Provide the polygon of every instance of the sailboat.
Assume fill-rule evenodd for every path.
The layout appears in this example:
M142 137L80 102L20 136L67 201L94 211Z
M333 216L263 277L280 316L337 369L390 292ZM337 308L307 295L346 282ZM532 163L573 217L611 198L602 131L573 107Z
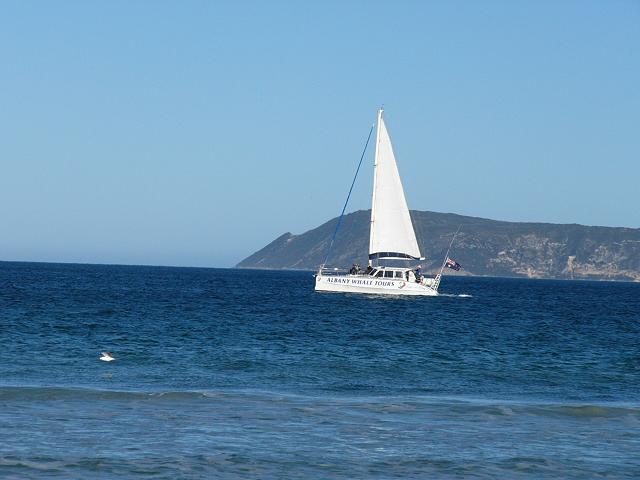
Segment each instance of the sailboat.
M321 265L315 277L315 291L322 291L376 294L437 296L444 265L433 279L420 275L420 269L394 267L382 265L380 261L391 260L419 261L423 259L416 238L391 142L383 117L383 109L379 109L377 117L377 124L374 169L374 179L372 199L368 266L366 270L360 270L356 265L347 273Z

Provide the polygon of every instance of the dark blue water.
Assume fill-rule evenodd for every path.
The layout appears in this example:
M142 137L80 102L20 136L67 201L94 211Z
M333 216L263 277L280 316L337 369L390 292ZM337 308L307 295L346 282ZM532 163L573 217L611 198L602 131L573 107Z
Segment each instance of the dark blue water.
M311 273L146 267L0 263L0 477L21 478L366 478L640 478L640 284L545 281L446 277L440 288L447 295L436 298L397 298L314 293ZM103 350L111 351L117 360L108 364L97 359Z

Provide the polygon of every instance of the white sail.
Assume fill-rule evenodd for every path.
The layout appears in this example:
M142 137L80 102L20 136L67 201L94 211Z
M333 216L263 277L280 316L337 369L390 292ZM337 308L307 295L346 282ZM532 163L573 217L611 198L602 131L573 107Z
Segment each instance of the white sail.
M382 115L382 108L378 113L377 139L374 164L375 168L371 220L369 258L420 258L421 256L406 201L391 142Z

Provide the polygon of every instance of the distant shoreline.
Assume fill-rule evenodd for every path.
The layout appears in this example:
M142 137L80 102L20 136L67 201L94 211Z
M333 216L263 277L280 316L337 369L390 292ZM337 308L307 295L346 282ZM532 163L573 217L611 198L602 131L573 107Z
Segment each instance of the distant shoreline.
M240 270L245 271L265 271L302 272L313 273L317 270L309 269L277 268L263 268L235 266L231 267L191 266L168 265L132 264L77 262L59 262L37 261L7 260L0 260L0 267L4 264L29 264L40 265L85 266L115 267L132 268L153 268L176 269ZM547 280L569 282L573 281L580 282L597 282L624 283L639 284L640 280L631 280L596 278L578 278L574 279L547 277L505 276L493 275L456 274L449 274L445 277L466 278L475 278L516 279L538 281L549 281Z
M479 278L512 279L516 279L538 281L549 281L547 280L569 282L575 281L584 282L594 282L629 283L633 284L640 283L640 280L625 280L598 278L583 278L569 279L567 278L541 277L511 276L489 275L478 275L469 273L467 274L446 274L445 277L466 278ZM280 271L303 272L315 273L317 270L303 269L279 268L268 268L246 267L237 266L230 269L244 270L265 271ZM432 275L433 273L426 272L426 275Z

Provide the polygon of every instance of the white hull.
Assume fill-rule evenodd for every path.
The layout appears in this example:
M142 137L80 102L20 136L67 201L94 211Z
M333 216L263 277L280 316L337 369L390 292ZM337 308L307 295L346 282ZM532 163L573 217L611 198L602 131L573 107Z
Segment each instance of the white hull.
M406 281L401 279L383 278L376 278L364 275L321 275L316 275L315 290L320 291L358 293L384 295L438 296L437 290L425 285L419 283Z

